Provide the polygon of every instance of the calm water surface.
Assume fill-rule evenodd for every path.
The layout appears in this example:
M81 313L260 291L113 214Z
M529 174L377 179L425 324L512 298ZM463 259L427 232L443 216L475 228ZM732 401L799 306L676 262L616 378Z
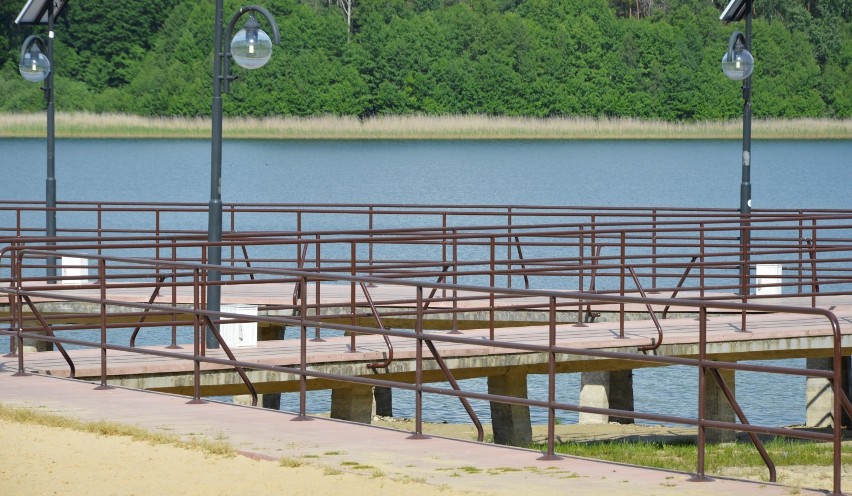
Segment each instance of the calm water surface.
M226 141L223 148L223 202L520 204L594 206L739 207L741 143L733 141L476 141ZM59 140L56 147L57 199L62 200L105 201L208 202L210 191L210 146L207 140ZM752 148L753 208L852 208L852 140L844 141L754 141ZM737 373L737 394L750 421L775 425L801 424L804 420L804 379L772 377L753 373ZM637 369L634 376L636 409L656 413L695 416L697 372L691 368ZM0 198L7 200L44 200L45 140L0 139ZM428 396L426 421L466 421L466 416L454 398ZM557 386L560 402L577 403L579 395L579 374L561 374ZM414 395L395 390L395 415L413 416ZM313 392L309 394L309 412L329 411L329 392ZM530 398L546 399L546 379L530 375ZM485 423L491 420L487 402L471 402ZM461 381L464 389L486 390L485 379ZM297 396L284 394L282 409L297 410ZM532 409L533 421L546 422L546 411ZM199 216L193 229L206 229L206 217ZM562 421L576 422L575 414L561 413ZM804 359L772 362L803 365Z

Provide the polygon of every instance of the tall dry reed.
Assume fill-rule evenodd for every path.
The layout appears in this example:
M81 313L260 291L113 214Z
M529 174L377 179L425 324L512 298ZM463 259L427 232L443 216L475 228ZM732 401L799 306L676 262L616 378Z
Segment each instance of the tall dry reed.
M622 118L558 117L546 118L481 116L414 116L382 116L365 119L345 116L241 118L226 118L222 126L225 138L260 139L298 139L489 140L552 139L556 140L625 139L739 139L742 135L742 121L669 122ZM56 133L58 137L77 138L209 138L211 134L210 119L205 117L146 117L118 114L58 113L56 117ZM755 139L852 139L852 119L767 119L753 121L753 135ZM43 137L46 131L45 114L0 114L0 137Z

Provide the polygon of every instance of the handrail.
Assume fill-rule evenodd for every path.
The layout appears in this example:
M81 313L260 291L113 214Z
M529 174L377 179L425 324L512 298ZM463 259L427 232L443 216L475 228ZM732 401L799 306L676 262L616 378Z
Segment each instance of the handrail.
M213 322L209 315L203 315L202 318L205 322L207 326L213 333L219 344L228 357L232 362L236 362L236 358L225 340L224 340L219 332L218 327ZM258 398L257 392L253 385L244 371L242 366L236 364L234 368L240 376L252 396L251 406L257 406Z
M393 362L393 347L389 337L384 333L383 337L388 349L388 355L384 361L367 364L367 366L374 369L382 368L386 368ZM381 330L386 330L386 329L381 319L380 315L375 306L365 283L361 282L360 286L365 297L370 307L377 324Z
M521 247L519 236L514 236L515 242L516 250L520 260L524 260L524 258ZM523 276L525 284L525 290L530 288L529 278L526 272L524 271ZM522 262L521 265L522 270L526 270L526 265Z
M455 391L462 391L453 375L435 346L431 339L425 339L424 341L436 362L439 366L448 382ZM477 440L481 443L484 439L484 429L477 415L464 396L459 396L460 401L477 429Z
M52 337L56 337L47 321L46 321L41 313L33 303L29 296L25 295L21 295L22 298L27 304L33 314L39 322L46 334ZM60 342L56 343L57 349L62 355L69 366L70 370L69 377L73 379L76 374L76 368L71 358ZM21 348L18 353L22 354L25 352Z
M301 256L297 263L297 267L301 270L304 266L305 260L309 244L305 243L302 251ZM297 301L301 298L301 285L296 284L294 288L293 295L293 305L295 306ZM254 279L253 274L252 275L252 279ZM242 246L245 247L245 245Z
M646 303L646 307L649 315L658 332L658 338L655 343L653 339L652 340L651 345L637 347L638 350L643 352L656 350L663 344L663 331L660 324L650 303ZM627 266L629 271L642 298L647 298L645 292L633 267L631 266Z
M693 266L699 257L697 256L693 256L690 262L687 266L677 285L670 298L675 298L679 292L681 288ZM670 305L667 305L662 312L662 318L666 320L667 315Z
M820 308L796 307L724 301L709 302L702 300L651 299L655 303L676 304L700 309L701 353L700 358L672 357L592 349L491 340L487 346L537 353L581 355L591 357L624 359L670 365L686 365L708 369L747 370L824 377L834 380L836 419L841 409L850 408L844 392L836 388L841 373L839 366L830 372L707 360L706 355L706 323L708 306L740 311L792 313L824 317L830 323L836 365L839 365L842 336L838 319L833 312ZM309 370L241 362L230 356L228 360L196 355L191 358L195 361L297 374L302 378L313 377L347 381L354 383L386 386L522 405L609 414L693 425L703 428L717 428L785 435L810 439L829 440L835 442L835 492L839 493L840 426L838 421L832 434L800 431L792 432L779 428L763 427L699 418L695 420L683 417L586 407L550 401L543 401L456 390L448 391L419 384L411 385L363 377L356 377ZM537 296L572 300L581 299L599 303L650 303L647 297L608 295L594 293L486 287L400 280L396 284L417 288L422 299L422 287L488 293L494 292L509 296ZM287 269L255 268L256 272L301 278L305 280L351 282L360 284L383 282L382 278ZM106 260L139 266L145 264L158 268L175 267L191 268L196 272L205 269L207 265L101 255L93 255L103 267ZM61 288L27 290L19 284L11 288L0 288L0 292L30 297L48 297L62 294ZM417 336L419 340L482 345L480 339L420 332ZM409 338L414 337L409 333L350 325L325 324L333 328ZM303 315L298 319L285 316L245 318L294 325L311 323L309 316ZM103 307L118 303L107 299L103 291L100 298L69 295L62 296L66 300L96 302ZM175 310L170 304L122 303L137 308L149 308L169 312ZM40 257L58 252L22 249L18 256ZM224 316L220 313L212 314L196 306L193 312L203 318L208 325L213 326L211 315ZM185 355L148 350L138 350L142 353L189 358ZM0 334L15 333L31 337L34 333L0 329ZM47 341L71 343L75 341L46 336ZM100 343L102 349L133 349ZM102 289L105 283L105 271L100 274ZM699 466L698 474L703 475L703 466ZM238 270L222 266L223 270ZM698 448L703 453L703 442Z
M130 347L134 347L135 345L136 338L141 328L141 326L145 321L147 317L148 309L145 309L143 315L141 316L137 326L135 328L131 335L129 343ZM166 280L167 276L162 276L158 279L158 283L155 287L153 292L148 301L149 304L154 302L159 294L161 288L161 284Z
M710 371L714 379L742 424L746 425L750 425L735 396L731 391L718 369L712 367ZM777 480L776 475L776 468L774 463L771 459L762 442L755 432L749 431L747 433L752 443L758 451L769 471L769 481L774 483Z

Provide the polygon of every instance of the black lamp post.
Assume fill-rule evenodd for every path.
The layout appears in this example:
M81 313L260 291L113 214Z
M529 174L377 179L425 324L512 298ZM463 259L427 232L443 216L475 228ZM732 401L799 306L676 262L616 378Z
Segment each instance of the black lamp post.
M740 192L741 237L742 249L741 292L745 299L748 293L749 277L749 259L750 233L748 225L752 207L751 200L751 182L750 178L751 154L751 117L752 113L751 94L751 76L754 66L754 59L750 52L751 46L752 11L752 0L731 0L726 7L720 17L723 22L733 22L745 19L745 35L738 31L733 33L729 40L728 48L722 59L722 70L728 78L737 81L743 81L742 92L743 98L742 176Z
M745 215L751 213L751 185L750 178L751 146L751 76L754 66L754 60L749 50L750 46L751 16L749 15L746 22L746 35L738 31L733 33L729 41L728 51L722 57L722 70L731 80L743 80L743 141L742 164L742 179L740 201L740 212Z
M751 154L751 77L754 67L754 59L750 52L751 46L752 0L731 0L719 18L725 22L732 22L746 19L745 35L738 31L733 33L729 40L728 48L722 59L722 69L726 76L734 81L743 80L743 140L742 163L742 178L740 200L740 213L746 215L751 213L751 187L750 176Z
M228 93L230 86L230 82L237 77L230 75L230 61L232 57L236 64L247 69L256 69L266 64L270 60L273 44L278 44L280 40L278 27L272 15L265 8L258 6L244 6L234 14L223 34L223 0L216 0L215 22L214 91L212 103L212 142L211 165L211 188L208 217L208 245L207 263L213 265L221 265L222 215L221 184L222 166L222 123L223 119L222 92ZM209 270L207 276L209 285L207 291L207 310L215 312L221 311L221 288L218 284L221 279L221 273L217 270ZM224 46L224 40L231 38L235 24L246 12L250 16L243 29L233 36L228 47ZM254 15L255 11L267 19L273 31L272 39L262 30ZM206 339L208 347L218 347L218 343L208 328Z
M66 0L29 0L14 22L24 25L47 24L48 30L47 44L39 36L31 35L23 42L19 64L19 71L26 80L33 82L45 81L43 88L47 105L47 162L46 185L46 219L45 226L46 236L56 237L56 189L55 166L54 69L54 22L66 4ZM50 256L47 260L47 270L48 282L54 282L56 274L56 259Z

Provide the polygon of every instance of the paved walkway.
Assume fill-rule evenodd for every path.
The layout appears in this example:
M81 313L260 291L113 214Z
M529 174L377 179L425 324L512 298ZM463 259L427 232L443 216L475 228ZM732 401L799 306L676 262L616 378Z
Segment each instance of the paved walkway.
M0 372L0 403L9 406L35 408L88 421L105 419L192 438L226 439L244 455L275 460L284 457L302 458L345 469L343 461L356 461L373 466L391 478L409 477L476 493L515 496L521 494L700 495L717 496L721 494L790 495L793 489L772 484L716 479L711 482L691 482L688 474L566 457L553 461L540 461L540 452L445 438L411 439L410 433L327 419L296 421L294 414L220 403L188 404L186 397L117 388L99 391L90 383L40 376L13 377L9 372ZM796 494L821 494L825 492L796 489Z

